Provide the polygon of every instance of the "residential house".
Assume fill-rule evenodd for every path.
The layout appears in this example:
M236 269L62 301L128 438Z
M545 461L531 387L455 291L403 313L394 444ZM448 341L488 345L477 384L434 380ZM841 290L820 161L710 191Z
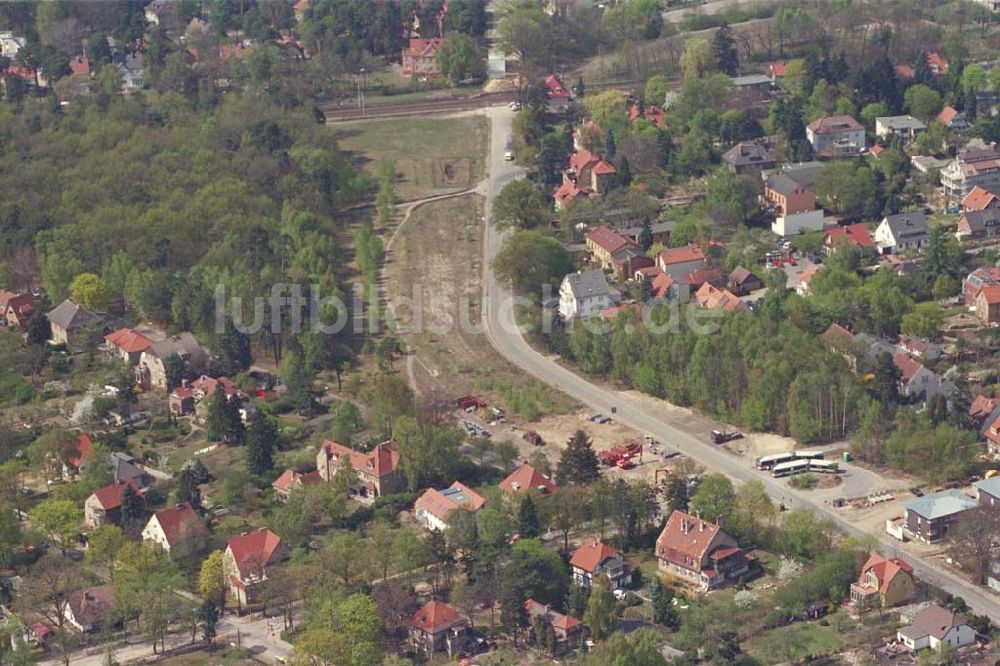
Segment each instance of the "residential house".
M910 625L900 628L897 632L897 640L911 651L915 652L925 649L938 650L944 643L954 648L959 648L974 644L977 632L954 612L936 605L931 605L921 611Z
M554 194L554 206L556 211L562 210L577 201L590 198L590 191L579 187L575 181L565 178Z
M706 255L700 247L695 245L689 245L681 247L668 249L659 253L656 258L656 265L665 273L677 280L689 273L707 268Z
M138 362L141 354L153 344L152 340L138 331L130 328L121 328L105 336L105 349L112 356L134 365Z
M70 71L70 76L86 80L91 78L93 74L88 57L85 55L78 55L70 58L68 64Z
M5 96L8 94L8 87L12 81L20 81L23 88L30 91L40 85L40 76L38 70L30 65L16 64L10 64L0 69L0 88Z
M602 156L596 155L585 149L580 149L570 156L568 169L563 174L564 183L571 180L581 191L598 196L604 194L611 186L617 171L615 167Z
M317 469L324 481L330 482L344 463L357 477L357 481L353 488L354 498L364 501L372 501L379 496L401 492L405 486L405 481L400 468L400 455L389 442L379 444L368 452L357 451L332 440L324 440L317 455Z
M784 164L774 170L762 172L762 177L766 180L767 177L778 174L784 175L790 178L802 187L815 191L815 182L818 175L825 167L825 163L820 161L812 160L814 161Z
M141 486L145 486L149 484L151 480L151 476L141 464L132 456L124 452L114 451L109 455L113 483L117 484L132 481Z
M949 74L949 61L938 53L936 52L929 52L926 56L926 63L931 72L935 75L942 76Z
M906 335L900 335L897 343L899 348L910 356L924 360L935 360L941 357L943 352L943 346L924 339Z
M602 309L612 306L613 302L608 283L603 271L596 269L569 274L565 276L560 286L559 297L559 313L566 322L575 317L584 318L598 314Z
M732 87L727 106L733 108L745 108L763 103L770 99L772 80L769 75L759 74L751 74L731 78Z
M997 511L1000 511L1000 476L994 475L994 476L973 482L973 487L978 499L979 506L986 507L995 507Z
M113 58L113 62L117 68L121 81L121 92L133 92L144 89L146 83L144 73L145 69L144 60L144 55L140 52L135 52Z
M155 512L142 531L142 540L158 546L172 556L186 556L197 552L204 548L208 534L204 523L189 501Z
M35 305L34 296L30 293L17 293L0 289L0 325L5 325L22 331L26 328L28 320L34 311Z
M934 120L940 123L946 128L953 131L960 132L967 130L969 125L964 115L952 106L946 105L939 113Z
M874 240L881 254L899 254L904 252L920 250L926 242L929 234L929 229L926 217L922 211L916 211L885 216L874 232Z
M1000 237L1000 208L989 208L982 210L969 210L962 213L959 218L955 235L958 240L972 240L991 239Z
M0 31L0 57L7 58L12 60L16 57L19 50L27 44L25 37L16 36L10 31Z
M774 234L785 237L822 229L824 216L823 211L816 208L816 198L813 191L784 173L775 173L767 176L765 180L763 200L767 209L776 216L771 228Z
M176 355L183 361L186 374L199 374L204 371L208 364L209 354L198 342L194 335L188 332L183 332L152 344L140 354L139 369L139 374L143 384L163 389L167 388L166 362L169 357Z
M532 599L528 599L525 603L529 621L533 626L537 621L543 625L552 627L556 642L553 656L559 656L577 649L585 636L585 628L582 621L574 617L560 613L543 604Z
M660 243L666 246L669 242L671 232L676 223L673 221L660 221L649 223L649 229L653 243ZM636 243L640 243L643 230L643 225L624 227L618 231L619 234L631 240Z
M425 491L417 500L414 506L414 511L417 522L427 529L443 531L447 528L449 517L454 510L463 509L475 514L485 505L486 499L467 486L456 480L450 487L440 491L432 488Z
M450 656L459 649L457 645L463 643L469 624L468 620L460 615L452 606L440 601L432 600L419 609L410 620L409 627L410 642L415 649L430 655L439 652L445 652Z
M955 488L923 496L904 503L903 529L905 534L911 538L927 543L934 543L945 539L954 530L963 514L977 505L975 500Z
M747 559L734 538L719 526L679 510L674 510L670 516L666 525L656 541L655 551L660 571L687 585L706 591L722 587L736 580L748 571Z
M701 307L713 310L720 309L726 311L746 311L749 307L740 298L727 289L720 289L714 286L710 283L706 281L698 290L695 294L694 299Z
M961 206L961 211L979 211L989 209L1000 209L1000 198L996 194L977 185L970 190L970 192L962 199Z
M977 428L982 427L986 420L1000 405L1000 401L995 397L989 397L979 393L973 400L968 410L967 414L970 420Z
M982 287L989 285L996 284L1000 284L1000 267L982 267L973 271L963 279L963 296L964 304L968 306L975 306L976 302L976 297Z
M690 286L683 278L676 280L657 266L640 269L633 275L636 281L648 280L650 285L650 296L654 299L664 299L676 300L680 302L687 302L690 297Z
M984 325L1000 323L1000 285L996 284L984 285L979 291L976 297L976 315Z
M293 6L293 14L297 23L301 23L304 19L307 12L311 5L310 0L298 0Z
M214 378L207 375L203 375L192 381L183 380L180 386L171 391L168 397L168 403L171 413L180 416L194 413L201 419L205 419L210 401L216 390L223 390L228 401L234 398L240 400L240 414L243 422L247 423L256 413L254 406L248 403L248 395L238 387L227 377Z
M88 435L82 431L78 434L77 449L77 453L69 458L63 466L62 473L63 478L68 478L78 474L82 466L89 456L92 446L92 442Z
M912 566L898 557L888 559L876 553L872 553L862 567L858 580L851 584L850 591L851 604L858 609L869 609L875 607L888 608L912 601L916 595L916 583Z
M980 432L981 437L985 438L987 445L987 450L989 454L994 455L1000 454L1000 406L984 419Z
M101 585L69 593L66 599L66 603L63 609L63 616L68 623L79 631L89 633L103 628L106 622L114 617L113 612L116 606L116 596L112 585Z
M739 174L755 174L765 169L772 169L777 165L777 161L762 144L755 141L739 142L723 154L722 158L731 172Z
M659 129L667 129L667 124L665 118L665 112L661 107L653 105L644 106L641 110L639 104L631 104L629 111L629 120L632 127L636 126L639 120L647 120Z
M624 560L621 554L615 549L598 540L594 540L583 544L575 550L569 562L575 584L585 587L590 587L594 579L602 574L609 578L612 589L618 589L631 584L631 574L624 565Z
M305 473L300 473L291 469L287 469L271 484L274 489L277 499L282 502L287 501L292 491L298 489L321 484L324 482L318 470Z
M875 244L864 222L849 225L836 227L824 233L823 241L825 254L833 254L840 245L859 248L863 250L874 249Z
M1000 192L1000 157L994 145L987 146L971 146L959 151L955 159L939 172L944 193L951 205L956 206L977 186L991 192Z
M806 137L813 149L815 155L823 157L832 157L856 155L864 151L866 144L865 129L858 121L847 115L822 117L809 124L806 128Z
M763 288L764 284L761 279L743 266L737 266L730 274L728 280L728 287L730 291L739 296L743 296Z
M560 77L554 74L550 74L544 81L546 91L547 103L549 110L556 110L565 108L573 97L572 91L564 84Z
M898 116L876 117L875 132L876 136L884 140L888 140L892 137L899 137L905 144L915 140L919 133L926 131L927 125L919 120L910 115L902 115Z
M930 370L906 354L896 351L893 355L893 361L900 373L901 393L906 396L916 398L923 402L936 394L949 399L955 391L955 384Z
M794 283L794 291L800 296L804 296L808 295L811 281L823 266L822 264L810 263L798 276Z
M440 72L437 60L437 53L443 43L441 38L422 39L418 38L411 38L408 45L402 49L402 71L404 75L415 76L437 76Z
M549 477L542 474L525 461L513 472L498 484L502 491L514 494L526 494L530 492L543 497L553 494L556 490L557 486Z
M99 316L90 312L81 306L67 299L45 315L50 322L51 332L51 343L68 345L72 342L76 342L79 333L88 327L98 324L102 320Z
M224 554L224 568L227 590L237 601L241 607L256 603L256 596L262 583L267 580L267 568L289 557L289 548L278 535L266 528L262 528L253 532L245 533L229 539Z
M587 234L585 241L588 248L598 263L606 270L610 270L619 279L632 274L638 268L653 264L645 255L636 242L629 239L605 226L601 226Z
M130 486L140 499L143 498L139 487L132 479L128 481L103 487L96 490L84 501L86 527L93 529L107 523L118 525L122 522L120 514L122 496L126 488Z
M778 80L785 77L788 63L785 61L777 61L769 64L769 71L771 76L772 82L776 84Z

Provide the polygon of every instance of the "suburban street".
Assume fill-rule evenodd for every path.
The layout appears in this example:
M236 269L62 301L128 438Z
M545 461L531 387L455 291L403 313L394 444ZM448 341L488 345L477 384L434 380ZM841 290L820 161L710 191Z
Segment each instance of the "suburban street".
M862 531L835 510L807 493L793 489L787 483L757 471L741 460L708 443L707 432L680 429L677 424L667 421L647 400L645 405L631 404L622 392L593 383L561 365L552 357L544 356L529 345L514 323L512 295L507 287L497 281L491 270L487 270L483 280L484 328L493 347L512 363L541 381L547 383L594 410L608 414L615 408L614 418L625 425L650 434L660 441L678 449L709 469L720 472L739 482L761 480L772 497L791 507L808 507L820 515L831 518L848 534L863 535ZM489 176L485 213L487 221L484 244L484 265L489 266L501 247L504 237L489 221L495 196L507 182L523 176L524 170L504 160L505 146L511 131L512 112L507 107L491 107L484 111L491 121ZM978 613L985 613L995 621L1000 620L1000 603L989 591L969 583L937 563L903 549L898 541L881 531L873 535L880 542L886 555L898 554L911 563L920 578L964 599Z

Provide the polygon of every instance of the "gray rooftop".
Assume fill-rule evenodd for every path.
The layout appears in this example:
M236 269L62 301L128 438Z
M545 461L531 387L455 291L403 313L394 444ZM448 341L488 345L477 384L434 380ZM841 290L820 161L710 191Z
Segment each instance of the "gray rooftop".
M922 130L927 128L926 124L915 118L909 115L901 115L899 116L877 117L876 122L884 125L894 130Z
M990 478L974 482L973 485L978 492L984 492L996 498L1000 498L1000 476L994 476Z
M192 334L188 332L184 332L153 343L146 352L160 359L165 359L173 354L177 354L183 358L188 357L200 360L207 358L207 354Z
M921 211L903 213L887 216L884 220L888 225L894 237L897 241L904 237L910 237L927 235L929 231L929 227L925 214Z
M567 275L564 279L567 281L573 295L577 298L594 297L609 294L609 288L605 274L600 270L588 270Z
M732 77L732 84L737 87L742 86L747 86L767 84L771 84L771 79L769 76L761 74L751 74L742 76Z
M975 507L977 502L957 489L953 489L935 493L909 501L904 506L907 511L911 511L928 520L933 520L957 514Z
M768 152L766 148L757 142L751 141L738 143L723 154L723 160L734 166L745 166L757 164L774 164L775 158Z
M988 228L1000 225L1000 209L992 209L965 211L964 216L972 232L984 231Z
M804 187L811 188L815 181L816 176L825 165L821 162L817 161L811 161L782 165L779 169L769 172L769 174L783 174Z
M767 187L774 191L786 196L792 193L802 185L786 175L778 173L767 177L766 182Z
M46 315L51 323L67 331L76 328L97 322L101 319L78 304L66 299L52 310Z

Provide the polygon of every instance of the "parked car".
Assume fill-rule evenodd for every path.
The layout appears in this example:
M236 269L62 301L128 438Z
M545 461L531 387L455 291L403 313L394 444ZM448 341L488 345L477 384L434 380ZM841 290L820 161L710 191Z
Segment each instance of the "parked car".
M513 151L509 150L506 150L504 156L505 161L513 161L514 159L514 155Z

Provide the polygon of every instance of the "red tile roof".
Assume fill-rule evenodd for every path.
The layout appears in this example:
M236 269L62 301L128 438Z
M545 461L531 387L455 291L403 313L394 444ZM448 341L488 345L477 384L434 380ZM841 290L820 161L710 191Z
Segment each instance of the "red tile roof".
M231 553L235 565L241 576L245 579L258 574L257 569L271 563L281 543L281 538L268 529L263 528L256 531L230 538L227 543L227 551Z
M379 444L370 452L357 451L332 440L324 440L322 447L329 458L339 458L344 455L349 456L351 465L354 470L371 474L380 478L394 473L398 467L400 458L399 453L388 443Z
M950 124L960 113L953 107L947 104L939 113L936 117L937 121L946 126Z
M936 52L929 52L926 57L926 61L928 65L935 69L937 74L944 75L948 74L950 65L948 60Z
M80 432L78 439L78 443L77 447L78 455L74 456L67 461L70 466L77 468L79 468L83 461L89 453L92 446L92 443L89 437L86 433Z
M138 353L143 351L152 345L152 340L135 330L128 328L122 328L104 337L107 344L114 346L127 353Z
M434 634L447 629L465 621L452 606L442 602L433 600L426 604L415 613L410 622L411 626L429 634Z
M27 81L32 82L36 81L37 71L35 68L25 65L12 64L2 69L3 76L9 76L18 78Z
M557 76L552 74L545 79L545 83L548 97L553 98L569 98L571 93Z
M874 243L866 226L864 223L856 223L847 226L834 228L828 231L824 235L824 244L830 246L835 245L837 239L844 238L851 245L857 247L874 247Z
M586 149L580 149L580 150L571 155L569 161L569 167L579 174L589 165L601 159Z
M156 519L171 549L184 537L194 533L204 531L204 524L189 502L184 502L173 507L157 511L151 520Z
M837 132L862 130L865 128L852 117L847 115L839 115L820 118L809 124L808 127L814 134L823 134Z
M969 416L977 422L981 422L1000 406L1000 402L995 398L988 397L979 393L973 400L968 411Z
M565 180L562 184L553 197L562 204L566 203L567 201L574 200L580 197L587 197L588 191L579 187L572 180Z
M578 548L574 552L569 563L571 567L579 568L589 573L595 573L603 562L619 555L617 550L597 540L585 543Z
M90 76L90 65L89 60L85 55L71 57L68 64L72 75L83 75Z
M899 371L903 380L909 382L922 367L922 365L904 353L898 352L893 354L893 361Z
M688 246L674 248L662 251L659 256L660 263L664 265L669 265L701 260L705 261L705 255L702 249L697 246L690 245Z
M681 281L686 283L696 290L707 283L722 283L722 274L720 270L716 269L700 269L686 274L681 277Z
M18 293L0 290L0 317L4 316L8 309L12 309L20 321L26 315L31 313L34 309L34 296L29 293Z
M593 243L610 254L614 254L624 247L635 246L634 242L622 236L608 227L602 225L586 235L586 240Z
M998 199L997 195L977 185L972 188L972 190L963 199L961 203L962 208L967 211L984 210L997 203Z
M243 399L247 398L244 392L237 387L232 380L227 377L223 377L213 378L203 374L202 376L190 383L191 388L198 391L201 391L206 398L213 395L219 386L221 385L227 397L236 395Z
M727 289L721 289L717 288L707 281L698 290L695 295L696 302L708 309L721 309L725 311L733 311L746 309L747 305L741 301L738 297Z
M898 78L906 80L915 78L916 72L912 66L905 64L902 64L894 66L894 72Z
M525 462L520 467L499 483L501 489L508 492L525 493L530 489L539 490L544 496L555 492L557 486L550 479L539 472L529 464Z
M673 278L668 274L661 270L660 273L654 276L651 285L653 294L655 298L665 298L668 296L670 287L674 284Z
M432 488L425 491L415 502L415 510L423 510L443 521L447 519L451 512L459 508L475 512L481 508L487 500L470 488L456 480L448 489L441 491Z
M656 556L678 563L686 563L690 567L700 568L700 563L703 559L720 529L718 525L703 520L676 509L670 516L665 527L656 542Z
M135 483L133 479L130 479L126 482L107 486L97 489L92 493L96 498L101 507L106 510L114 509L121 506L121 499L126 487L129 486L142 498L139 487Z
M574 617L560 613L543 604L532 599L528 599L525 603L525 608L531 618L540 616L550 623L554 627L564 631L568 631L580 626L583 624L580 620Z
M272 483L272 487L278 490L289 490L296 488L317 485L324 482L318 470L316 470L303 474L291 469L287 469Z
M616 168L611 164L602 158L597 161L597 162L592 168L592 172L600 175L604 175L617 173Z
M880 593L885 593L894 578L901 572L907 573L912 575L913 571L912 567L900 558L894 558L888 559L883 557L877 553L872 553L862 568L858 581L863 584L867 582L866 579L869 571L873 571L879 583L878 588Z
M774 75L774 76L779 78L785 76L787 66L787 62L773 62L770 67L771 71Z
M443 42L442 38L421 39L412 37L409 41L409 46L404 48L404 55L420 57L433 57Z
M984 298L987 305L993 305L1000 304L1000 284L986 284L981 288L977 297L977 302L980 296Z

